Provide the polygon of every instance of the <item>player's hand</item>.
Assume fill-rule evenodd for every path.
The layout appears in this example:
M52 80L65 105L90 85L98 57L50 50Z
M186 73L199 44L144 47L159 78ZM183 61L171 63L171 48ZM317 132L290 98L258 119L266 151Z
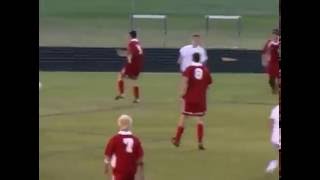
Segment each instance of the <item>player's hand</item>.
M116 49L116 51L118 55L118 56L122 57L126 57L128 52L127 51L126 49Z

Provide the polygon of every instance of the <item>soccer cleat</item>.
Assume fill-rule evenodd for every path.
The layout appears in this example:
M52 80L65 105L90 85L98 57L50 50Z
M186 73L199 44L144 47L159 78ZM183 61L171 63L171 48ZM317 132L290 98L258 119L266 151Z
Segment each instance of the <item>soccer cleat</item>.
M273 171L277 168L278 164L278 161L277 160L273 160L271 161L270 161L265 171L266 173L270 173L275 172Z
M199 144L198 147L199 150L205 150L205 149L203 145L204 144Z
M124 99L124 96L122 95L117 95L115 98L115 100Z
M180 143L176 141L176 138L174 136L171 140L172 144L177 147L179 147Z
M140 99L136 99L132 102L135 103L139 103L140 101Z

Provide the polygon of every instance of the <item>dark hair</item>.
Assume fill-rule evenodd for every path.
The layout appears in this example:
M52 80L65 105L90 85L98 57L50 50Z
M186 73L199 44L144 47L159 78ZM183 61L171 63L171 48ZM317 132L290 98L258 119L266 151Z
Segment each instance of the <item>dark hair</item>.
M134 30L133 30L129 32L131 38L136 38L137 36L137 32Z
M193 61L195 62L199 62L200 60L200 54L198 53L194 53L193 56Z
M200 35L198 34L193 34L192 37L200 37Z
M280 35L280 32L278 28L274 28L276 29L273 29L272 34L279 35Z

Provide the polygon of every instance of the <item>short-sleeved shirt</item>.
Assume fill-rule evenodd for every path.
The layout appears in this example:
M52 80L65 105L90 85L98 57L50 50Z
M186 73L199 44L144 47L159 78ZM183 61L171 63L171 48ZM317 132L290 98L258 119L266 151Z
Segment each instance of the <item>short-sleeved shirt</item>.
M206 93L208 86L212 83L212 79L209 70L204 66L200 63L193 63L183 72L183 76L184 76L189 79L188 80L187 91L183 98L184 98L186 102L191 103L205 103L206 101Z
M181 72L184 72L187 68L188 67L193 63L193 54L195 53L199 53L200 55L200 63L202 63L202 64L206 62L208 58L207 55L206 51L203 47L199 46L195 47L192 45L187 45L183 47L179 50L181 61L180 68Z
M137 161L141 158L143 157L143 149L140 141L137 137L133 136L131 132L129 131L119 131L118 134L113 136L109 141L106 146L104 154L107 157L111 158L111 165L113 168L113 173L116 174L135 174L137 169Z
M128 63L126 64L136 68L140 69L142 65L143 61L143 50L140 44L138 39L131 39L128 44L127 51L132 55L131 60L131 64Z

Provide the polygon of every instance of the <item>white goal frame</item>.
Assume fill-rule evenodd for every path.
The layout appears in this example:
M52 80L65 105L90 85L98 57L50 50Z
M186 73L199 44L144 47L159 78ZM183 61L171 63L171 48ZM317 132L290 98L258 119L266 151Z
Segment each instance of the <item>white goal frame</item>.
M241 38L242 24L242 16L236 16L220 15L205 15L205 26L206 36L208 36L209 28L210 28L209 25L210 20L212 20L214 23L217 20L234 20L236 21L236 25L238 40L238 47L240 47Z
M163 22L163 47L167 46L166 45L167 28L167 15L158 15L142 14L134 14L130 15L130 24L131 30L132 30L136 28L135 19L141 19L158 20L162 20Z

